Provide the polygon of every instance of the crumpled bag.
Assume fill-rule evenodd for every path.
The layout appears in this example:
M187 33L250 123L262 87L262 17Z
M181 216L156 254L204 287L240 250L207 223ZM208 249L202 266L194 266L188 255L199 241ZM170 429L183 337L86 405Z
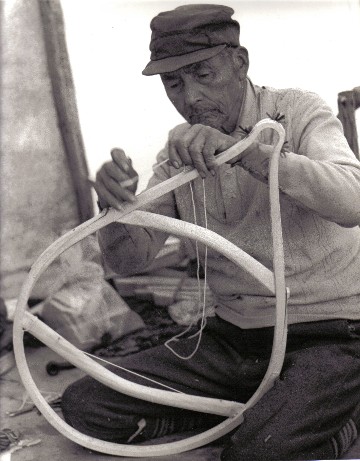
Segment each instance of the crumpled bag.
M55 264L61 268L62 285L55 293L51 293L44 301L42 307L38 312L44 322L79 349L84 350L90 350L101 342L105 334L114 340L134 331L145 327L143 320L136 312L132 311L116 291L104 278L104 272L101 262L101 253L95 236L91 235L65 251L58 259Z

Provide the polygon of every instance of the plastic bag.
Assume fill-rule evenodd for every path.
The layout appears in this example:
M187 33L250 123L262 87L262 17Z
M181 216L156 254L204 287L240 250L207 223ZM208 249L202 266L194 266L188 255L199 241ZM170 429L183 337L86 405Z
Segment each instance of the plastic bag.
M145 327L144 322L138 314L132 311L111 285L104 278L104 272L101 262L101 256L97 241L94 236L90 236L70 248L59 257L59 262L61 269L62 286L54 293L46 298L39 313L44 322L77 347L83 350L89 350L100 343L105 333L113 339L117 339L124 335Z

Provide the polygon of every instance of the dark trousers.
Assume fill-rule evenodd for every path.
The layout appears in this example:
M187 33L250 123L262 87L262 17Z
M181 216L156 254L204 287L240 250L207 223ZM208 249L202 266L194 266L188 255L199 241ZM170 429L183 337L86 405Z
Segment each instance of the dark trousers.
M252 408L245 413L245 420L235 432L228 447L224 451L222 457L225 461L246 460L250 461L337 459L350 447L357 435L357 424L360 419L354 412L360 399L360 323L342 320L295 324L289 327L287 351L281 376L263 398ZM181 360L163 345L114 361L123 367L133 370L177 389L191 394L246 402L256 390L266 371L272 347L273 328L243 330L216 317L208 319L199 349L191 360ZM222 417L197 413L150 403L117 393L88 376L70 385L63 395L63 411L65 419L78 430L94 437L115 442L139 441L165 435L170 433L209 427L221 421ZM196 339L186 339L176 344L176 350L187 356L195 346ZM115 373L140 384L148 385L147 381L111 366Z

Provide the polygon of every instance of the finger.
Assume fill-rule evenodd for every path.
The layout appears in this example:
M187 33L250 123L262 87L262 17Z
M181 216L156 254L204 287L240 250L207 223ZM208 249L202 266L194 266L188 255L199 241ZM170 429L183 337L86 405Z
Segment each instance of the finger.
M182 160L180 156L177 151L176 147L175 147L174 143L169 141L168 147L169 155L169 161L176 169L180 168L183 164Z
M204 178L208 175L209 171L214 175L216 166L214 156L215 149L213 146L213 142L215 130L200 124L198 124L193 126L192 137L191 143L189 145L188 149L193 161L193 163L202 178Z
M137 175L133 176L134 177L129 177L129 173L125 173L115 162L109 162L104 164L102 169L100 171L105 183L107 182L106 177L111 178L119 184L124 188L128 188L131 192L135 192L137 187L138 179L139 179Z
M175 168L178 168L183 165L193 165L192 158L188 150L188 146L184 139L178 139L169 144L169 159Z
M135 202L135 197L133 192L123 187L119 182L115 180L111 177L107 175L104 169L101 169L97 175L97 182L103 185L106 189L109 192L117 199L119 203L126 201L129 202Z
M186 148L183 144L183 140L186 133L191 127L187 124L183 124L178 126L173 130L170 133L168 144L169 156L169 160L172 165L176 168L180 168L184 163L184 159L187 163L185 164L191 164L191 161L189 162L188 154Z
M100 171L102 175L105 174L110 177L119 182L124 181L124 180L129 178L128 174L120 167L116 163L112 161L113 162L108 162L104 164Z
M122 205L118 202L117 198L110 193L103 184L98 181L94 183L94 187L99 199L102 208L106 207L110 207L110 206L118 210L122 210Z
M111 179L110 181L106 183L106 188L121 202L125 201L128 202L134 202L135 200L135 196L133 192L131 190L124 187L122 185Z
M138 178L136 175L136 177L125 179L125 180L120 182L120 186L124 188L128 188L132 187L138 183Z
M217 167L215 159L218 146L218 142L216 133L208 133L206 137L205 136L205 141L204 145L202 149L203 158L207 168L213 176L214 176L218 167Z
M203 149L205 141L203 136L196 136L192 141L188 148L189 153L191 157L193 165L197 170L202 178L205 178L209 172L206 165L203 154Z
M181 164L188 165L193 165L192 157L191 156L188 150L188 143L184 136L184 138L183 139L179 139L175 142L174 146L175 148L177 153L181 160Z
M130 177L134 177L138 175L136 171L133 167L132 160L128 157L127 157L125 153L122 149L118 148L113 148L111 151L111 156L115 165L117 166L123 171Z
M126 172L128 172L130 168L130 164L128 158L123 150L119 148L113 148L111 151L111 156L116 165L121 169Z
M181 139L178 140L176 146L185 164L194 166L194 159L199 153L199 151L201 156L201 147L203 144L203 140L198 138L198 134L201 129L201 125L194 125L188 130L184 133Z
M127 157L129 166L128 175L131 177L138 177L138 173L137 172L133 167L133 163L131 158L129 157Z

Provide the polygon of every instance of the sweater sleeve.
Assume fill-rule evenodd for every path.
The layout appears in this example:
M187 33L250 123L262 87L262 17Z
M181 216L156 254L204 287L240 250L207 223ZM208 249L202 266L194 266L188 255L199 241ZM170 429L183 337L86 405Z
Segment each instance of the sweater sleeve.
M146 268L152 262L163 245L168 236L166 233L156 231L149 229L116 223L112 223L98 232L98 238L104 261L108 268L114 272L123 276L127 276L139 272L143 272ZM172 193L168 193L142 209L148 211L172 217L177 217L174 197ZM162 182L170 177L170 167L165 164L158 166L157 165L167 158L167 147L160 152L157 158L157 163L153 168L153 175L149 181L147 188L148 189Z
M360 163L351 150L343 134L342 125L329 108L320 97L312 93L306 93L295 103L292 119L292 126L293 140L295 153L291 152L285 153L280 157L279 172L279 184L282 192L289 197L299 205L316 213L325 219L339 224L345 227L354 227L360 224Z
M342 125L322 99L317 94L306 92L293 92L293 102L286 101L282 110L286 114L287 120L286 130L292 145L292 151L282 153L279 162L279 187L283 194L300 207L313 212L325 219L346 227L354 227L360 224L360 163L350 148L343 133ZM269 161L272 150L262 144L262 148L244 155L239 164L256 178L264 182L268 181Z

